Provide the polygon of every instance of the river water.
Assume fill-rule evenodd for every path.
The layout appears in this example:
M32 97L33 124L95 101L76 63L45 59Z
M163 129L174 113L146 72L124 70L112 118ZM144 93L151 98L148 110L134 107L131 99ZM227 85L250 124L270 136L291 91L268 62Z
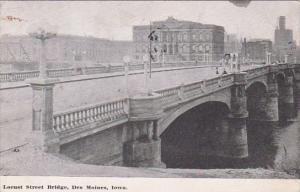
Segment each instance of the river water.
M247 127L248 133L248 137L249 157L246 159L248 167L258 167L271 168L283 170L298 168L300 167L300 113L299 111L297 117L290 121L280 121L277 125L265 123L252 122L248 122Z
M239 159L224 158L210 155L196 155L197 151L187 152L187 149L196 148L192 147L200 144L191 144L190 140L194 140L191 136L187 136L191 139L185 143L189 143L184 148L185 153L177 147L169 148L164 149L164 141L162 138L162 160L166 160L167 167L174 168L197 168L204 169L227 168L261 168L283 170L288 170L299 169L300 165L300 111L298 111L298 115L291 120L286 121L282 120L278 123L271 123L248 121L247 124L248 149L249 155L247 158ZM174 126L179 127L179 131L184 125ZM183 138L183 132L180 137Z

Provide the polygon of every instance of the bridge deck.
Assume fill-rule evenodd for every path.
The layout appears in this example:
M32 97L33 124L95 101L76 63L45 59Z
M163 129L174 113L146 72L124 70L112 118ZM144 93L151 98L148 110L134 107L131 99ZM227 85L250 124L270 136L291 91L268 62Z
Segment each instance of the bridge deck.
M54 108L55 118L60 117L60 118L68 112L73 111L82 112L88 103L91 105L100 101L115 100L110 98L118 98L117 100L124 98L125 89L124 77L121 73L113 77L107 76L105 81L98 75L92 76L76 77L69 77L69 79L55 86L55 93L59 94L54 98ZM1 136L0 142L1 151L12 146L20 145L26 143L26 138L30 137L31 123L32 116L31 115L32 93L31 88L23 84L19 90L11 86L10 89L0 88L1 102L1 109L0 126ZM193 67L182 70L176 69L162 70L152 74L151 84L150 89L157 91L164 95L165 105L169 106L175 103L174 101L180 102L179 85L185 84L185 97L189 98L198 97L201 93L198 88L202 86L202 80L207 79L207 85L211 84L214 89L218 89L219 75L215 74L215 68L197 68ZM132 86L130 91L134 95L144 88L144 76L141 71L129 76L129 82ZM89 97L82 97L80 90L74 94L66 94L71 84L76 85L83 81L86 85L88 78L90 83L100 79L95 85L86 87L85 92L90 91ZM95 112L95 116L92 115L90 122L94 122L98 119L104 118L105 114L101 114L101 109L92 109L99 112ZM247 72L254 78L258 70L253 69ZM108 89L95 90L91 87L96 86L98 87L107 87ZM127 121L125 112L119 122ZM72 118L78 117L75 115L72 117L65 117L70 119L70 124L69 128L72 127ZM18 138L12 143L10 138ZM279 68L285 68L285 65L280 65ZM76 103L78 99L83 102ZM75 82L73 78L78 78ZM75 119L73 123L76 124ZM230 81L230 78L226 80ZM58 111L64 111L63 113ZM70 93L75 93L71 91Z

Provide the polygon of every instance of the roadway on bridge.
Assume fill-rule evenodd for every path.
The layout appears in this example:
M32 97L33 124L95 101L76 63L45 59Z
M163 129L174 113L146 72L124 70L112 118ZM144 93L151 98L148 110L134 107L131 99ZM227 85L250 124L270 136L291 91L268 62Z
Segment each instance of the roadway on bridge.
M126 80L124 75L117 75L115 76L86 81L86 80L77 81L66 83L61 83L55 86L54 93L54 112L68 110L73 108L82 107L83 105L97 103L109 100L114 100L118 98L124 98L126 95ZM0 127L0 151L16 146L21 145L28 142L26 138L30 138L31 129L32 107L32 88L27 86L22 88L5 90L0 91L1 106ZM167 70L159 72L154 72L149 80L149 86L151 90L156 90L173 87L182 84L186 84L211 78L218 76L215 67L208 67L204 68L189 68L178 70ZM144 75L141 73L133 75L129 75L129 91L131 95L137 94L145 89L144 82Z

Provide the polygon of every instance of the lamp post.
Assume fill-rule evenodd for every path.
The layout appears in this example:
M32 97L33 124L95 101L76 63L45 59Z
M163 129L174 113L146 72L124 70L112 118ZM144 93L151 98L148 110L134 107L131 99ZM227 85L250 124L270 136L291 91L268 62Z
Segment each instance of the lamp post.
M129 77L128 79L129 71L129 66L131 59L129 56L125 56L123 57L124 67L124 72L125 78L126 88L125 93L128 98L129 98Z
M46 61L45 54L46 40L50 39L56 36L56 33L46 32L44 29L40 28L39 28L37 32L31 33L29 33L30 36L39 40L40 40L40 50L39 67L39 72L40 70L39 78L43 79L47 78L47 72Z
M272 53L270 52L266 52L266 65L270 65L271 63L271 59Z
M287 63L288 63L288 54L285 54L284 57L284 62Z
M149 55L145 55L143 56L144 70L144 77L145 75L144 83L145 93L148 95L150 95L149 85L148 70L148 63L149 59L152 59L147 56Z

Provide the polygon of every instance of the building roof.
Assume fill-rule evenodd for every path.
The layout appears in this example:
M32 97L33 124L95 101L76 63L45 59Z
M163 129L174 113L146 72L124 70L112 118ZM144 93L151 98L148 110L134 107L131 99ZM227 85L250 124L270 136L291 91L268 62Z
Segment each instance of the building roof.
M208 24L204 24L196 22L191 21L179 20L176 19L172 17L168 17L166 20L160 21L156 21L152 22L152 26L153 28L156 27L162 29L215 29L224 30L224 27L216 25ZM140 30L149 29L149 25L142 25L138 26L133 26L134 31L135 29Z
M257 39L251 39L248 41L249 43L254 42L267 42L265 41L269 42L273 42L269 39L261 39L255 38Z
M90 36L69 35L66 34L59 34L54 38L57 39L73 40L78 41L96 41L107 42L107 43L111 42L125 44L133 42L131 41L116 40L112 40ZM31 39L33 38L28 35L5 35L7 34L0 36L0 42L18 42L21 40L27 39Z

